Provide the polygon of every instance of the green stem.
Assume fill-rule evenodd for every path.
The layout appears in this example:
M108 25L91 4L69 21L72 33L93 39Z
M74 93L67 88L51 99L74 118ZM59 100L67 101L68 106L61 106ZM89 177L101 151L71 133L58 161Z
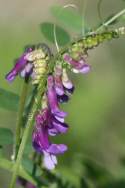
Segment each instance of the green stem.
M0 168L4 169L10 172L14 172L14 163L10 161L6 160L8 159L0 158ZM22 177L23 178L24 178L28 181L32 183L33 185L37 185L37 183L33 178L33 177L26 172L21 165L19 168L18 175Z
M24 81L22 89L22 92L20 97L19 108L17 116L16 131L16 139L15 154L14 159L16 159L18 151L20 145L21 137L21 132L22 122L23 118L22 120L25 104L28 90L28 82Z
M112 23L120 17L125 14L125 9L122 10L115 15L110 19L104 23L99 27L94 31L97 32L101 30L105 27L106 27Z
M32 176L35 177L37 168L37 161L36 163L37 154L38 153L34 152L33 156L34 166L33 164Z
M30 114L27 122L25 130L23 134L22 140L20 145L17 157L14 167L14 170L12 176L11 182L9 188L13 188L15 187L16 179L18 175L19 167L20 166L23 155L23 154L27 140L31 130L34 120L34 118L38 109L39 104L41 101L42 94L43 94L46 81L46 75L42 81L39 86L39 90L35 99L35 101Z

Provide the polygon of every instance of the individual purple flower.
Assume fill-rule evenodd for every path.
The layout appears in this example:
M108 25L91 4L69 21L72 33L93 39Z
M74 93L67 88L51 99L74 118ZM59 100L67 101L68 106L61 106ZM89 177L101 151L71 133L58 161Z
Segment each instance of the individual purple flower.
M60 96L64 95L64 90L62 82L62 66L61 65L57 65L56 64L54 77L55 85L56 94Z
M64 86L63 87L62 76L63 70L61 65L56 65L55 70L54 78L55 84L55 90L57 95L57 99L60 103L67 102L69 100L69 96L66 94Z
M70 79L69 79L66 69L63 69L62 80L63 86L66 92L70 93L71 95L74 91L74 86Z
M59 119L57 118L64 118L67 114L68 113L64 112L59 109L58 101L56 93L54 81L54 77L51 75L49 75L47 81L47 94L48 102L50 109L52 113L55 117L55 118Z
M71 64L71 65L73 69L72 69L74 73L81 73L85 74L89 72L90 70L90 65L86 63L85 59L82 57L81 56L80 60L78 60L72 59L72 58L69 54L65 54L64 56L64 60L70 64Z
M10 72L6 75L6 79L10 82L12 82L19 73L24 70L24 69L26 65L26 73L25 74L23 73L21 74L25 75L27 73L31 71L31 67L29 70L29 64L27 67L27 59L26 61L25 57L28 53L32 51L32 48L29 48L25 51L27 52L24 52L22 56L18 59L16 63Z
M67 146L63 144L52 144L49 140L49 127L48 123L49 119L48 109L44 109L41 114L38 114L36 118L36 124L34 132L33 130L32 140L33 146L38 153L42 153L44 156L43 163L44 167L50 170L54 169L57 162L56 155L61 154L62 154L67 150Z

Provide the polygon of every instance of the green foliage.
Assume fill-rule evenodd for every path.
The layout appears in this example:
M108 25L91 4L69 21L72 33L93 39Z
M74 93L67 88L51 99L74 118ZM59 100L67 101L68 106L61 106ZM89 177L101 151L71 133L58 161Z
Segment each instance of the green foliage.
M125 180L112 180L111 182L107 182L106 184L101 187L102 188L125 188Z
M53 23L45 22L40 25L41 31L45 38L50 42L55 44L54 33L54 25ZM60 46L63 46L70 42L70 37L68 33L62 28L60 26L56 25L56 35L57 41Z
M72 184L73 183L69 181L65 178L59 174L57 173L53 173L49 171L45 170L44 169L43 177L47 180L48 184L48 188L54 188L52 187L56 188L60 187L61 188L77 188Z
M0 89L0 108L1 108L12 111L17 111L19 99L19 96L12 92L5 90L1 88Z
M85 161L84 159L83 165L85 166L87 178L88 176L90 179L97 180L98 181L102 179L102 176L104 180L104 178L108 178L110 175L108 171L100 165L93 161L88 159L86 159Z
M33 152L32 142L31 139L29 139L25 147L24 154L27 155L28 155L28 154Z
M32 175L33 165L34 165L34 161L29 158L28 156L24 155L23 157L22 164L23 168L31 175ZM41 175L41 171L40 167L39 168L37 165L36 176L40 176Z
M60 6L53 6L51 9L52 14L59 22L63 24L69 28L73 29L73 30L81 32L81 30L83 26L83 19L81 15L79 13L77 9L75 11L74 9L69 7L68 9L66 8L64 8Z
M5 146L6 145L13 144L13 134L11 130L7 128L0 128L0 146Z

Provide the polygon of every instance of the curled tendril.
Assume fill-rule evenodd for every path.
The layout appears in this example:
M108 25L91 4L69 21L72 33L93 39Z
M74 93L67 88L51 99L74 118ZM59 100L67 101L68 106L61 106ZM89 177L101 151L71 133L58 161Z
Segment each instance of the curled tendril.
M103 20L101 12L101 7L103 0L99 0L97 4L98 15L101 22L103 25Z
M60 49L57 38L56 29L56 24L54 24L53 32L55 45L57 50L58 53L60 50ZM77 5L73 4L67 4L63 6L62 9L62 10L60 13L60 15L63 10L67 8L71 8L75 9L79 10L78 9Z

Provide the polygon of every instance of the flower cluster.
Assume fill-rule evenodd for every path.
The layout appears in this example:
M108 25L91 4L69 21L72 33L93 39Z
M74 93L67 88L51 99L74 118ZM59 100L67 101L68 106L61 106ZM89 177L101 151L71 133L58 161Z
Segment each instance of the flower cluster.
M50 142L49 137L52 136L57 136L55 135L66 133L68 129L68 125L64 122L64 119L67 115L67 113L59 109L59 102L66 102L69 97L73 91L73 85L70 80L69 80L67 75L66 70L62 70L61 66L56 65L54 77L53 75L49 75L47 81L47 91L44 96L44 101L42 106L42 110L40 111L36 117L36 123L32 138L33 142L33 146L37 152L41 153L44 155L43 162L44 167L48 169L54 169L57 162L56 155L61 154L62 154L67 150L67 146L63 144L54 144Z
M66 68L63 64L68 64L72 71L76 73L82 73L84 74L89 72L90 66L86 62L84 55L81 51L82 49L81 44L77 50L76 46L66 53L62 54L62 59L55 61L54 69L51 71L54 73L49 74L47 80L47 87L42 100L42 108L36 116L35 127L32 136L32 142L33 146L37 152L43 154L43 165L48 169L54 169L57 163L57 159L55 155L62 154L67 150L67 146L63 144L55 144L50 141L50 137L66 133L68 129L68 125L66 124L64 120L68 113L61 111L59 107L59 103L67 102L74 91L74 87L71 81L68 76ZM31 76L33 84L38 84L45 72L47 75L47 69L49 58L51 57L51 53L46 45L42 45L38 46L34 49L35 48L28 48L24 53L17 61L13 69L7 74L6 78L9 82L13 81L18 74L25 78L28 76Z

